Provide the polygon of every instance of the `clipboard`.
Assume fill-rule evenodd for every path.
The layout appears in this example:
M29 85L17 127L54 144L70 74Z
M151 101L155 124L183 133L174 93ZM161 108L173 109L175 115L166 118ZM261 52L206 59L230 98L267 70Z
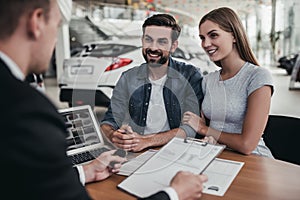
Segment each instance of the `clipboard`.
M178 171L189 171L196 174L201 174L214 159L216 157L225 149L225 145L217 145L211 144L192 138L185 138L174 137L171 141L164 146L153 156L133 173L119 184L118 188L123 190L137 197L143 198L155 193L169 186L170 182Z

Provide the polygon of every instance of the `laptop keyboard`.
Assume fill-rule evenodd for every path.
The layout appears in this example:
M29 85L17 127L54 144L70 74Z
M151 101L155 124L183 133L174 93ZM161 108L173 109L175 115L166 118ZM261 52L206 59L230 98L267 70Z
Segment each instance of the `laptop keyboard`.
M101 148L92 150L85 152L72 155L70 155L71 161L72 159L72 164L75 165L76 165L93 160L94 159L100 155L100 154L104 152L109 151L109 149L104 147Z

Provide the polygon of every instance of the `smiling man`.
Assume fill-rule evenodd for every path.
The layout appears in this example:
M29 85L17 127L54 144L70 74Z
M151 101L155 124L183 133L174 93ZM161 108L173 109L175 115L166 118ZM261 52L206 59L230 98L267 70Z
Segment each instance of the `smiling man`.
M181 29L172 16L167 14L157 14L146 19L143 25L143 30L142 43L143 47L142 52L146 62L123 73L114 90L110 105L101 124L101 128L109 139L117 146L126 150L137 152L149 147L164 145L176 136L183 137L195 137L195 132L190 126L181 124L182 114L186 111L193 111L199 113L199 109L203 98L201 87L202 76L199 70L193 66L173 60L170 54L174 52L178 45L178 39Z

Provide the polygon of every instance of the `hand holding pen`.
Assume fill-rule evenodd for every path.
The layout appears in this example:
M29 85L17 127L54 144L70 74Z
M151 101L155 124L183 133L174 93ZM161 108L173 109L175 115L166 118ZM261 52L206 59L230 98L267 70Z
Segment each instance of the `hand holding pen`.
M117 131L123 134L133 134L134 131L132 130L131 126L130 126L127 124L123 124Z
M138 144L139 143L138 134L134 132L130 126L126 124L124 125L122 125L118 130L114 131L113 135L112 136L112 142L118 147L123 149L127 151L132 151Z

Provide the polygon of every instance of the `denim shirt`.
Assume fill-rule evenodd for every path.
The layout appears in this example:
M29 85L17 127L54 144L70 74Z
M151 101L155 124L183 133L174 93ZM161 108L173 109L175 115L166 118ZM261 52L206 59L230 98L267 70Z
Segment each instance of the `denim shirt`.
M144 129L146 125L148 108L152 86L148 78L148 67L146 63L128 70L122 74L114 89L110 104L101 124L110 124L114 129L118 129L123 124L129 124L135 132L143 135ZM191 65L176 61L170 58L166 81L163 90L163 97L169 125L170 129L179 128L183 129L188 137L194 137L196 133L190 126L181 124L182 116L184 112L189 111L199 115L200 106L203 100L202 85L201 87L202 78L200 70Z

